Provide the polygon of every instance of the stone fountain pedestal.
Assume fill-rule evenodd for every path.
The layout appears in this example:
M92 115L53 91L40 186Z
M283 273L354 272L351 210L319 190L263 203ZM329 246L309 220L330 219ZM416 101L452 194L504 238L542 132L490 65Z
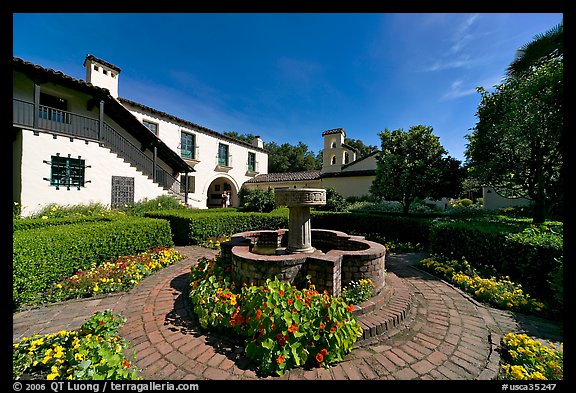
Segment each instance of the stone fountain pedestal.
M302 188L295 188L293 189L281 189L275 190L275 200L278 205L287 206L289 210L289 228L288 245L286 249L287 253L312 253L316 250L312 245L311 227L310 220L310 206L321 206L326 204L326 189Z

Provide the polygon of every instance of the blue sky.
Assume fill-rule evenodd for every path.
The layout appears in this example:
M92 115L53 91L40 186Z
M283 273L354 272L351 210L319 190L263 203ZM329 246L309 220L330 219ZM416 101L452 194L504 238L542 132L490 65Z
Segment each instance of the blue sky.
M315 154L322 149L322 131L340 127L346 130L347 136L380 147L379 132L423 124L432 127L450 156L465 161L466 136L477 121L475 114L481 97L474 88L481 86L490 89L501 81L518 48L562 21L561 13L326 13L187 14L41 13L15 13L13 17L13 55L85 80L83 62L88 53L120 67L119 96L174 115L219 132L233 131L259 135L267 142L298 144L301 140Z

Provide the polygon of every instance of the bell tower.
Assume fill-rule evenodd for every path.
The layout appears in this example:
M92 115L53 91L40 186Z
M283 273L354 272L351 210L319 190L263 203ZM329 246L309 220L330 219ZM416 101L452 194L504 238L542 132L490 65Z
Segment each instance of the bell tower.
M328 130L321 133L324 139L323 158L323 162L321 171L322 173L329 172L339 172L343 164L344 142L346 134L344 129L340 128Z

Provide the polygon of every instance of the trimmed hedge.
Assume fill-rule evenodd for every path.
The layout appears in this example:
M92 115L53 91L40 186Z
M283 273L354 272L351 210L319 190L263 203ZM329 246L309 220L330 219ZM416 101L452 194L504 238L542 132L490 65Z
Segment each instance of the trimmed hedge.
M311 215L311 224L312 228L318 228L336 230L342 231L349 234L375 234L385 238L388 241L403 243L419 243L425 247L428 245L429 229L433 219L420 217L411 217L383 214L362 213L356 212L353 213L347 212L342 213L313 211Z
M429 251L434 254L456 259L465 258L472 266L482 269L495 271L500 275L507 275L514 281L521 283L528 290L545 300L551 301L553 296L549 281L551 272L558 268L556 259L561 259L563 255L563 236L551 234L531 234L524 232L517 232L523 228L512 224L489 222L459 221L438 221L430 229L430 238Z
M112 218L108 217L98 216L90 216L86 217L60 218L43 219L39 218L21 219L13 219L13 230L14 232L22 230L26 230L51 226L66 225L70 224L83 223L106 221L112 221Z
M13 310L24 304L32 304L40 301L41 294L49 284L57 281L80 270L86 270L112 258L140 253L155 247L174 246L168 221L145 218L126 218L114 221L51 226L14 232L13 241Z
M288 227L288 214L261 213L221 212L217 209L209 210L205 213L199 213L198 210L180 210L149 212L144 215L147 217L164 219L169 221L173 237L174 243L178 245L189 245L199 244L213 237L225 235L229 235L250 230L267 229L279 229Z

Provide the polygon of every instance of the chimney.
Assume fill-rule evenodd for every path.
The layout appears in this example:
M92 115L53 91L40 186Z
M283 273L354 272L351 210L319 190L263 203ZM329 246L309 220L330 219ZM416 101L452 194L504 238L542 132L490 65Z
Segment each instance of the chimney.
M118 98L118 81L121 70L116 66L103 60L99 59L89 53L85 58L84 65L86 69L86 82L99 87L108 89L114 98Z
M260 136L255 136L255 137L252 141L252 145L258 148L264 148L264 143Z

